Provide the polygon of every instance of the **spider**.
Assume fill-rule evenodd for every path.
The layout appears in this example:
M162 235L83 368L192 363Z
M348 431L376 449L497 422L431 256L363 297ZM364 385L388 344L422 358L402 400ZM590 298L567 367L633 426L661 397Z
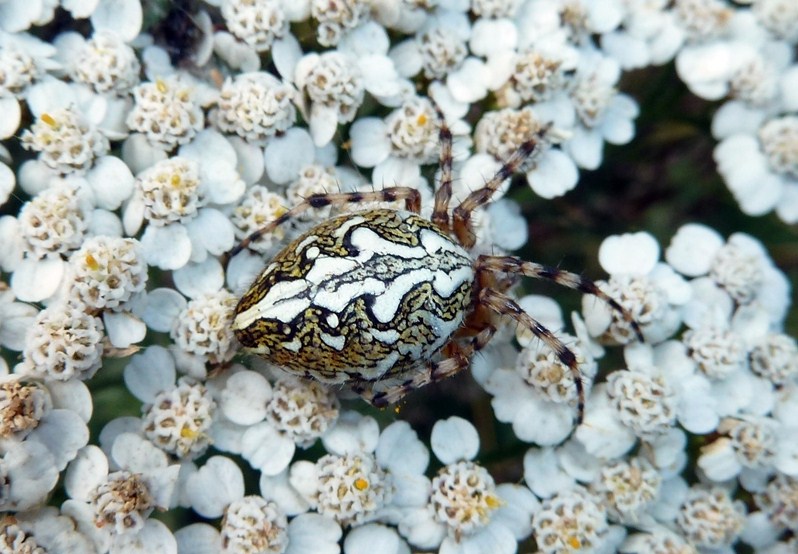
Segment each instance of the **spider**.
M230 253L233 257L255 240L309 209L367 202L404 202L405 210L370 209L329 218L305 232L274 256L237 304L232 329L244 349L293 374L331 384L346 385L377 408L395 403L410 391L448 377L467 368L473 355L489 343L505 317L523 326L548 345L572 374L577 394L578 422L584 417L585 394L575 354L551 332L527 314L507 292L519 275L543 279L601 298L628 322L640 338L640 331L630 314L593 282L574 273L508 256L479 255L475 258L468 253L476 242L471 220L474 211L488 203L504 181L513 175L545 139L546 128L541 129L504 162L494 176L450 211L449 206L452 195L452 135L439 108L434 105L439 121L441 183L435 194L433 211L430 220L420 217L421 196L415 188L398 186L371 192L325 193L312 195L265 226L249 235Z

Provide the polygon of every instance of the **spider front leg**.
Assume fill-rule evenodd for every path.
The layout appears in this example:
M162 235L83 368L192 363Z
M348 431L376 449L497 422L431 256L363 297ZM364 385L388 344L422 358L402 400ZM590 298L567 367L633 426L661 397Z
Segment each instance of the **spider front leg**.
M453 231L460 244L467 249L474 246L476 239L471 223L471 216L476 209L488 203L505 180L513 176L541 145L551 125L547 125L538 129L532 138L523 143L502 165L491 179L487 181L483 187L472 192L453 210Z
M439 137L440 147L439 162L441 173L439 186L435 193L433 211L430 219L444 232L450 232L450 222L448 210L452 193L453 171L453 138L442 111L435 101L430 99L437 116L439 124Z
M363 192L327 193L311 194L300 203L263 227L253 232L245 238L234 248L230 251L228 259L233 257L246 248L253 242L273 231L282 224L312 208L316 209L328 206L340 207L349 204L355 204L363 202L390 202L403 200L408 211L419 214L421 205L421 196L418 190L411 187L396 186L377 191Z
M469 367L472 356L488 344L496 332L496 328L486 323L477 331L475 335L466 340L460 339L453 339L442 348L443 358L439 361L429 361L426 365L416 369L405 379L398 382L389 384L379 390L375 391L375 386L382 383L378 382L365 382L353 387L354 392L376 407L382 408L400 401L404 396L413 391L424 386L450 377Z
M568 368L573 377L577 395L577 426L583 422L585 406L585 394L582 376L575 354L559 339L548 329L526 313L516 301L502 293L489 288L483 288L478 295L478 303L486 306L497 314L503 316L508 316L529 330L552 350L562 364Z
M486 271L510 274L519 274L534 278L552 281L562 286L577 290L583 293L592 295L604 301L615 311L622 316L625 321L632 329L639 341L644 342L643 334L633 315L615 300L603 291L592 281L577 274L549 266L525 261L513 256L500 256L480 255L476 264L477 271Z

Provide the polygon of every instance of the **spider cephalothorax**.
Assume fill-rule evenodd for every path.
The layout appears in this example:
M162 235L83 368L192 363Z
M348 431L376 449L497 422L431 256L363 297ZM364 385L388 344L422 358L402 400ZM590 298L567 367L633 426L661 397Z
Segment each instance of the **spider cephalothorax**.
M575 355L549 331L525 313L513 299L505 294L517 275L547 279L603 299L638 331L628 312L590 281L574 274L507 256L469 255L475 240L470 215L489 201L501 184L517 170L544 138L545 129L520 147L483 187L473 192L449 213L452 184L451 136L441 114L441 183L436 193L433 212L429 221L420 216L420 194L413 188L395 187L373 192L315 194L242 242L234 253L308 208L376 201L405 201L405 210L371 209L330 218L307 231L276 254L242 298L236 308L233 329L243 347L289 372L328 383L346 384L377 407L395 402L411 390L449 376L468 367L473 354L487 345L505 316L526 327L554 350L560 361L572 371L579 400L579 419L584 408L584 393Z

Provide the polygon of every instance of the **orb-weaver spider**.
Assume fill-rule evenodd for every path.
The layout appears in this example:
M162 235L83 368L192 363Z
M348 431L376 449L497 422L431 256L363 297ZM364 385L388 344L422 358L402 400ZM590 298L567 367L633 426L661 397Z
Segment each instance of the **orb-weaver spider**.
M450 212L453 161L451 133L438 106L441 179L430 220L420 217L421 195L416 189L399 186L371 192L315 193L242 241L231 255L308 209L368 202L404 201L406 210L372 209L333 217L309 229L275 255L236 306L233 329L243 348L292 373L330 384L345 384L378 408L396 402L411 390L450 376L468 367L472 356L488 344L505 316L515 320L548 345L572 374L578 398L578 421L583 418L585 394L576 357L556 336L526 313L506 292L518 275L550 280L604 300L629 323L640 338L640 332L630 314L591 281L573 273L508 256L479 255L475 258L468 253L475 243L472 213L489 202L502 183L513 175L546 138L546 127L518 148L483 187L472 192Z

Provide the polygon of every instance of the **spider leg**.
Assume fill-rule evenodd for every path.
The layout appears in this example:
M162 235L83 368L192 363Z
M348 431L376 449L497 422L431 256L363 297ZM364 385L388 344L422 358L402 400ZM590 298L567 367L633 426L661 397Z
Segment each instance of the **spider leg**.
M452 171L453 161L453 138L442 111L435 101L430 99L439 121L439 133L440 151L439 162L441 173L439 189L435 192L433 213L430 220L445 232L450 232L450 223L448 211L449 204L452 194L453 175Z
M388 202L400 200L404 200L406 209L416 214L420 213L421 199L419 191L411 187L395 186L376 191L365 192L319 193L310 195L294 207L279 217L252 233L241 241L229 254L228 259L233 257L244 249L248 248L249 244L272 231L282 224L311 208L320 208L331 205L336 207L363 202Z
M364 399L376 407L382 408L399 401L408 393L426 385L448 378L469 367L472 355L486 346L490 341L496 332L496 328L487 323L481 330L467 340L460 342L454 339L447 343L442 350L444 358L439 361L429 361L426 365L413 370L405 380L388 384L375 391L375 387L380 382L363 382L352 389Z
M539 129L532 138L523 143L503 164L491 179L487 181L483 187L472 192L453 210L453 231L459 242L466 248L471 248L475 243L475 235L471 226L471 216L475 210L489 202L492 197L506 179L510 178L536 150L549 129L550 124Z
M583 422L585 406L585 392L580 369L575 354L559 339L549 330L525 312L512 298L490 288L480 289L478 297L478 302L486 306L499 315L508 316L529 330L553 351L561 363L569 369L572 374L577 394L577 426Z
M537 263L524 261L516 257L510 256L498 256L482 255L477 258L476 267L477 271L484 271L501 272L511 274L520 274L530 277L552 281L558 284L599 298L605 302L615 311L620 314L633 330L638 340L643 342L644 340L641 329L631 313L603 291L592 281L580 275Z

